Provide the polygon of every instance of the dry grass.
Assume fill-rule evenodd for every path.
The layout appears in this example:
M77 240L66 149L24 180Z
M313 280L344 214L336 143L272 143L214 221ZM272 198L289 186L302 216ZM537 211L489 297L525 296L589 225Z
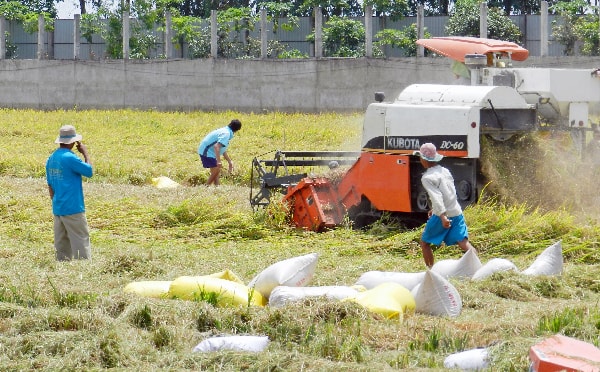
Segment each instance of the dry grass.
M0 110L0 117L6 124L1 135L13 144L0 150L0 263L0 369L5 370L103 370L312 370L316 371L441 370L446 355L474 347L489 347L493 357L493 370L528 370L528 348L541 339L560 332L599 345L600 321L600 271L599 230L595 222L562 207L557 209L503 203L497 198L465 210L474 243L483 262L495 257L511 259L519 269L525 269L548 244L561 238L565 252L565 268L562 277L526 278L514 273L496 274L481 282L451 280L463 298L463 312L455 319L414 314L405 316L404 322L383 319L352 303L311 300L281 308L216 308L201 302L144 298L123 294L123 286L135 280L172 280L179 276L209 274L229 269L247 282L268 265L290 257L316 252L321 256L311 285L352 285L362 273L372 270L413 272L425 270L417 243L420 230L400 231L381 224L366 232L341 228L321 234L293 230L264 213L253 214L248 203L249 191L245 180L251 157L284 142L287 149L352 150L357 142L357 115L341 116L281 115L277 114L238 116L247 125L231 145L234 158L242 171L219 188L186 185L191 176L203 176L195 154L196 143L207 129L227 122L235 113L222 114L130 112L49 112ZM51 205L42 175L45 158L52 149L56 130L64 120L75 124L87 140L99 175L84 184L93 244L93 260L57 263L53 258ZM190 352L205 337L220 334L266 334L272 339L267 351L259 354L224 352L204 354ZM145 179L160 175L171 176L185 186L168 190L154 188ZM456 246L437 249L436 260L461 256ZM132 184L130 174L139 174L143 182Z

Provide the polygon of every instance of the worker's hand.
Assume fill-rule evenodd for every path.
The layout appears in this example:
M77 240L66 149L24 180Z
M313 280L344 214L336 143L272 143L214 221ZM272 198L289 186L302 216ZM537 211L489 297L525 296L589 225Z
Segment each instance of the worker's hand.
M429 210L428 213L428 218L430 218L433 214L433 210Z
M84 155L88 154L87 153L87 148L82 142L78 141L76 143L76 147L79 152Z
M446 230L447 229L451 227L451 222L445 214L444 214L440 217L443 226Z
M228 170L230 174L232 174L234 169L234 166L232 161L229 162L229 166Z

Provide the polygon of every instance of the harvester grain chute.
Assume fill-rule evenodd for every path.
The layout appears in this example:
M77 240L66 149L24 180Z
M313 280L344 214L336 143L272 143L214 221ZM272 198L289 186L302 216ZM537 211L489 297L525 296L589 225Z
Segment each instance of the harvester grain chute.
M454 176L459 201L463 207L476 202L483 184L480 168L480 140L483 135L503 142L517 134L545 129L569 130L581 147L590 128L588 113L596 113L600 102L600 80L596 70L513 68L510 56L513 52L522 60L528 55L511 44L505 52L502 43L487 39L463 38L449 39L447 44L436 41L436 52L440 53L445 45L449 48L456 48L456 43L480 43L479 54L466 56L459 61L470 69L470 85L415 84L408 86L392 102L385 102L382 93L376 93L376 102L371 103L365 112L360 152L323 152L277 151L273 160L253 159L253 187L251 191L250 202L253 207L268 205L276 191L284 195L282 200L290 205L293 221L296 226L318 231L339 225L346 216L358 227L364 226L387 213L411 224L425 222L429 208L429 201L420 181L423 170L418 159L413 154L424 142L433 142L444 157L441 164L448 168ZM309 176L306 172L290 172L290 167L328 166L332 164L349 166L334 182L326 177ZM499 57L509 58L499 64Z

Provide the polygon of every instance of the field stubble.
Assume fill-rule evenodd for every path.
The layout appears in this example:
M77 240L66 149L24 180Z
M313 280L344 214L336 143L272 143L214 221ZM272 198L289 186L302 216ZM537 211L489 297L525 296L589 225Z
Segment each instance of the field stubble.
M396 226L375 226L369 231L354 231L344 227L321 234L294 230L275 222L262 212L253 213L248 204L248 178L251 157L273 148L317 150L357 150L361 115L199 114L139 112L48 112L0 110L4 124L2 137L10 140L0 151L0 237L0 258L3 270L0 276L0 368L9 369L231 370L440 370L448 354L475 347L490 347L494 370L527 370L529 346L558 332L599 345L600 259L598 226L593 218L570 208L574 203L533 206L519 199L504 203L510 195L526 196L524 192L514 192L500 169L495 181L506 181L508 191L466 210L473 241L483 262L495 257L507 258L524 270L547 245L562 239L565 250L565 269L560 277L525 277L515 273L496 274L481 282L452 280L464 300L461 316L452 319L415 314L406 315L403 322L383 319L349 303L310 300L282 308L217 308L202 302L138 298L121 293L127 283L138 280L172 280L179 276L208 274L229 269L247 282L270 263L315 251L321 255L312 285L352 285L362 273L372 270L411 272L424 270L418 246L419 229L405 231ZM93 260L58 263L53 259L51 206L43 177L43 163L51 151L58 127L67 121L77 126L90 150L98 176L84 183L93 245ZM235 115L246 125L232 143L231 153L238 167L238 175L226 178L219 189L188 185L190 177L205 178L195 154L195 146L207 130L226 124ZM191 353L191 349L207 335L234 334L267 334L272 341L266 353L254 354L223 352L212 354ZM153 188L148 180L161 175L170 176L184 186L170 190ZM437 249L436 260L461 256L454 246ZM554 169L558 175L571 170Z

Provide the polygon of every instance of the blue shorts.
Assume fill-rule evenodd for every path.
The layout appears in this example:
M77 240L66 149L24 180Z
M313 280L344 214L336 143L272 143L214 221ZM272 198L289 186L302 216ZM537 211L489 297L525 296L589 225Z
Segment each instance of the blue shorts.
M436 215L432 215L427 222L421 238L424 242L438 246L443 242L447 245L454 245L468 237L468 232L466 223L463 214L453 217L449 217L451 224L450 228L447 229L443 227L440 217Z
M215 158L204 156L200 155L200 157L202 164L204 168L213 168L217 166L217 159Z

